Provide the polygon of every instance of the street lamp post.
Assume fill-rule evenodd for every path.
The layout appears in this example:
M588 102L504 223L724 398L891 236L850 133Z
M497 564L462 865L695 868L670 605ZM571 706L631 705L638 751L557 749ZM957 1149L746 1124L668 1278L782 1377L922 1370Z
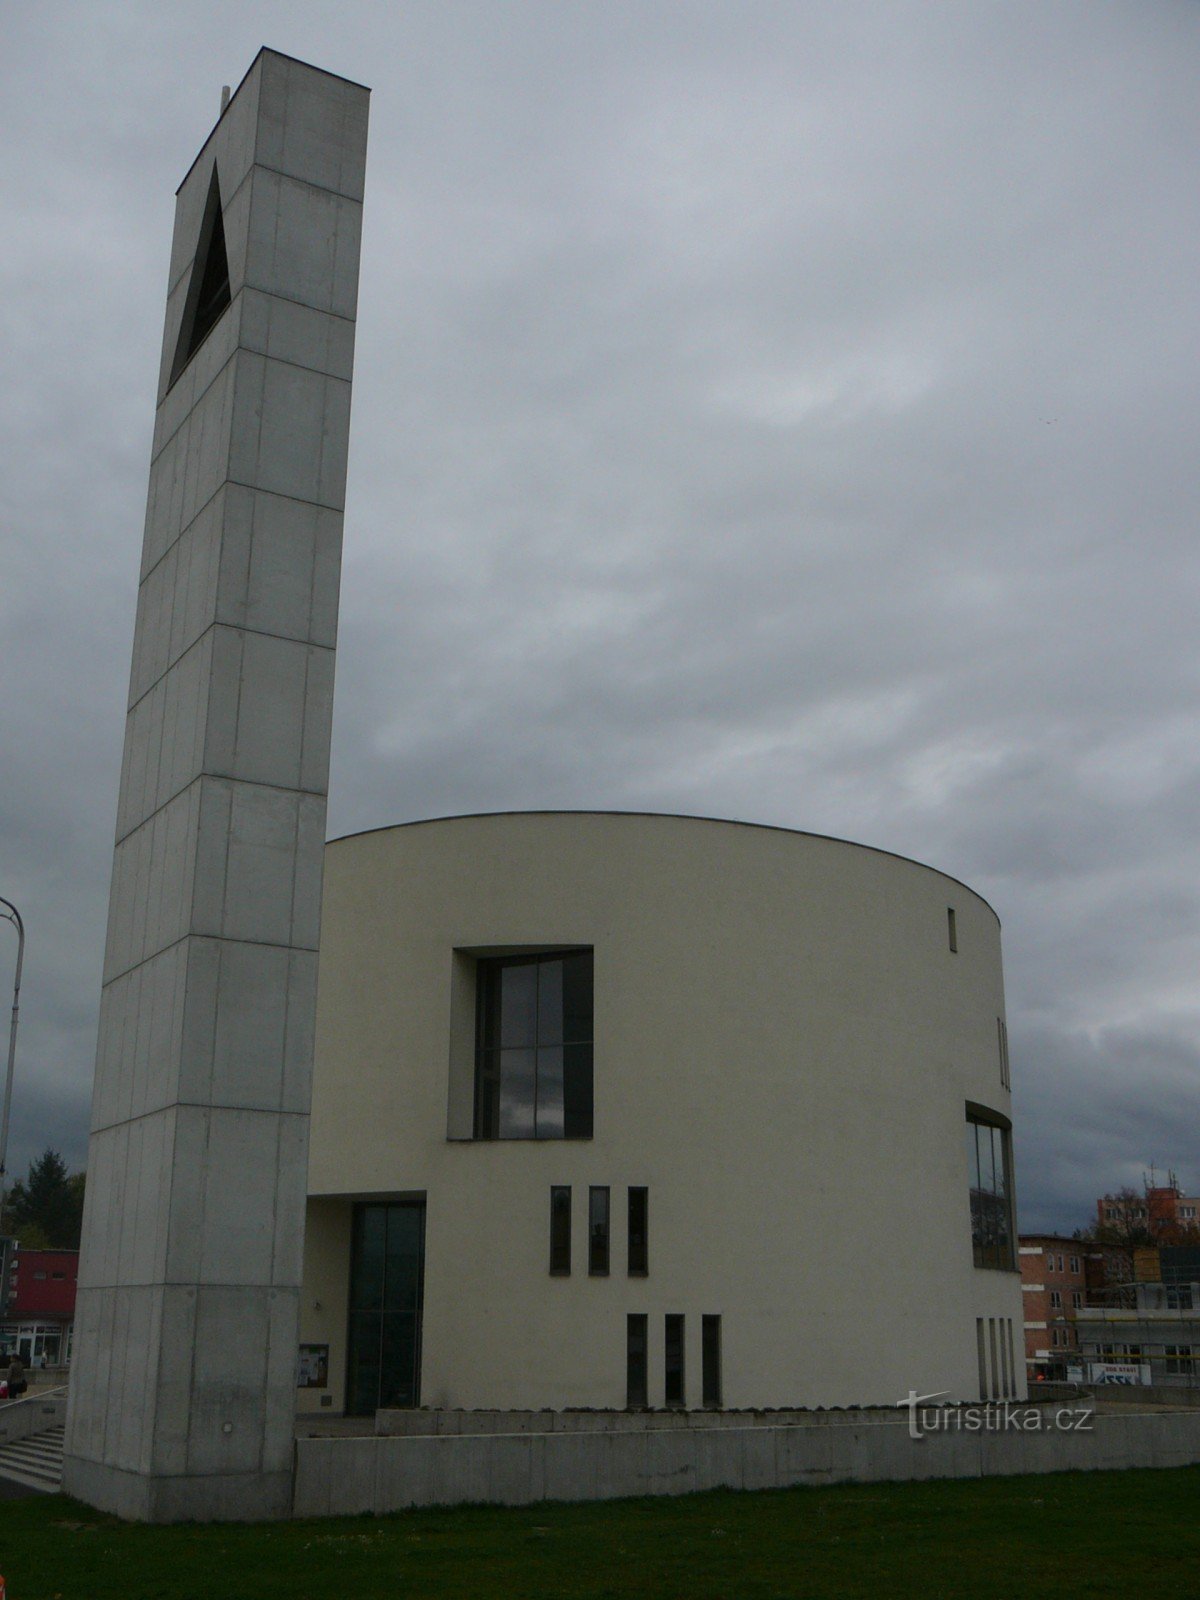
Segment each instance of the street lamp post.
M0 916L14 924L18 937L18 944L7 1058L7 1067L2 1111L0 1115L0 1236L3 1235L4 1210L7 1190L6 1163L19 1008L19 997L22 972L25 936L22 918L15 905L0 896ZM0 1292L6 1286L0 1284Z

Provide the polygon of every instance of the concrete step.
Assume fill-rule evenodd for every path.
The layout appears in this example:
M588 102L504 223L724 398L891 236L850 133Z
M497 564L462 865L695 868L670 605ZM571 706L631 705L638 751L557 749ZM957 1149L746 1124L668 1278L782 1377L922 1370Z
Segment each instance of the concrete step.
M0 1477L24 1486L51 1493L58 1492L61 1486L64 1426L60 1424L42 1432L0 1447Z

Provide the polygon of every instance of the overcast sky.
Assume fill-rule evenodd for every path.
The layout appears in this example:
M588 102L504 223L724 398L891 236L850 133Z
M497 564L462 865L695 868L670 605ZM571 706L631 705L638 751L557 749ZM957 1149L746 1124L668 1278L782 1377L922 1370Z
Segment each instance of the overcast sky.
M1200 434L1200 7L1189 3L623 3L141 4L7 6L1 24L0 396L0 892L21 906L29 927L10 1174L49 1143L83 1165L117 784L174 191L233 86L264 42L373 87L330 808L330 835L417 817L525 806L696 811L840 835L926 860L978 888L1003 919L1022 1228L1080 1226L1098 1192L1172 1166L1191 1193L1200 1189L1197 475ZM16 942L0 924L0 994Z

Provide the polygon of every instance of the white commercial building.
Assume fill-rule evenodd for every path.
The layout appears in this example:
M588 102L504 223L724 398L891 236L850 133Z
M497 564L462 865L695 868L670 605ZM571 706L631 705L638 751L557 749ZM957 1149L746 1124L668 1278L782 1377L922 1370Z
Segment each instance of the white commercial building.
M302 1317L301 1406L368 1415L381 1406L456 1408L796 1407L893 1404L913 1390L968 1399L1024 1393L1021 1296L1013 1233L1009 1095L999 924L987 902L953 878L883 851L783 829L677 816L545 812L461 817L384 829L335 841L326 850Z

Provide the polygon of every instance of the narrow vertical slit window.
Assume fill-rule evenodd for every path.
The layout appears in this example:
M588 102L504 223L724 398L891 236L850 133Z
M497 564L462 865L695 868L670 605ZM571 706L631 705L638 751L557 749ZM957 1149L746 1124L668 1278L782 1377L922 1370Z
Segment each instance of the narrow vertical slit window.
M551 1186L550 1228L550 1255L549 1270L551 1275L568 1276L571 1271L571 1188L567 1186Z
M982 1402L988 1399L985 1347L984 1322L983 1318L976 1318L977 1364L978 1375L979 1397Z
M589 1254L588 1269L590 1275L608 1275L610 1250L610 1191L608 1187L592 1186L589 1191Z
M646 1276L648 1272L648 1189L644 1187L630 1187L628 1193L628 1275L633 1276Z
M644 1314L628 1314L627 1319L627 1390L626 1407L631 1408L645 1408L648 1404L648 1317Z
M664 1401L667 1406L681 1407L685 1406L685 1368L684 1351L685 1319L682 1314L665 1314L665 1332Z
M722 1403L721 1358L721 1317L717 1315L704 1315L702 1319L702 1405L707 1408L719 1408Z
M947 907L947 925L949 949L952 953L956 953L958 948L957 942L956 919L956 913L954 907Z
M1011 1394L1005 1324L1005 1319L1000 1319L998 1327L999 1354L1000 1366L1000 1397L1007 1399Z
M1006 1089L1011 1090L1009 1055L1007 1030L1004 1019L997 1017L997 1027L1001 1084Z
M996 1328L996 1318L988 1318L988 1336L990 1359L990 1368L991 1384L990 1395L992 1399L999 1398L1001 1393L999 1379Z

